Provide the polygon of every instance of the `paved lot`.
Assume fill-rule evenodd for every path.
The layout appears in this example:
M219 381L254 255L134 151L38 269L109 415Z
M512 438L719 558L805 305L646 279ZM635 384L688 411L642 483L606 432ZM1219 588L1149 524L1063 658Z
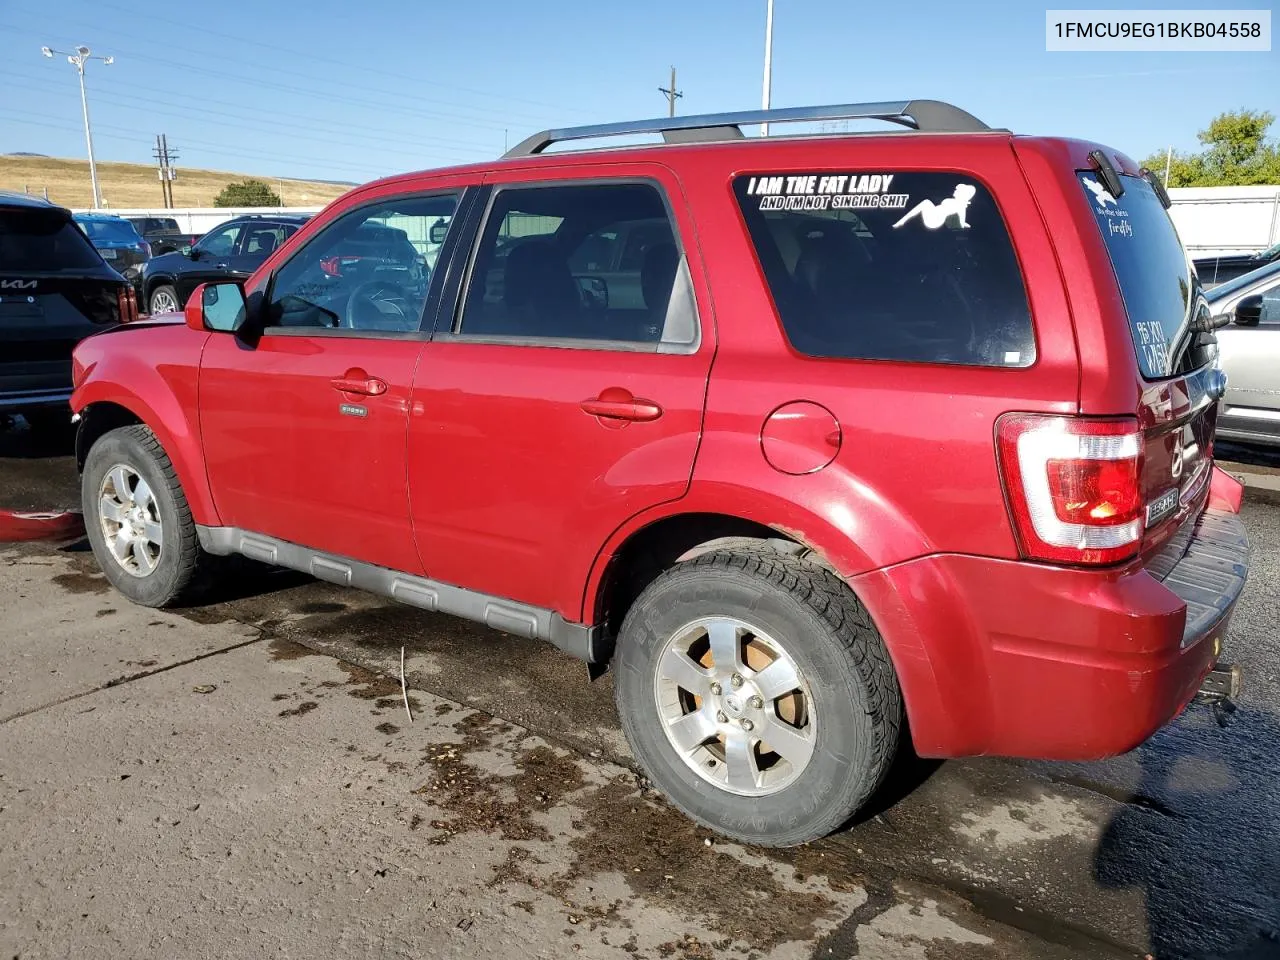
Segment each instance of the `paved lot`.
M1229 653L1246 665L1246 692L1235 724L1222 731L1205 710L1194 710L1133 754L1102 764L1024 764L992 760L902 765L889 792L863 822L821 843L781 854L712 841L637 783L617 725L608 678L588 685L584 668L556 651L285 573L264 573L230 587L219 603L170 614L135 608L107 588L86 552L37 543L0 549L0 926L0 956L476 956L1085 957L1116 956L1280 958L1280 636L1280 506L1251 499L1245 513L1255 546L1253 575L1229 639ZM12 437L0 440L0 505L57 506L75 503L73 465ZM404 643L416 720L408 724L394 677Z

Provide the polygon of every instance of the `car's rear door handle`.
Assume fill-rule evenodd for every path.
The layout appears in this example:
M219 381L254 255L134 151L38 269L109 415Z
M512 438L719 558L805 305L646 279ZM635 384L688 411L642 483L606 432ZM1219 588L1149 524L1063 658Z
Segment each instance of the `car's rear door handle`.
M349 370L345 376L332 379L331 383L334 388L345 393L373 396L379 396L387 392L387 383L379 378L372 377L360 370Z
M624 388L618 387L611 387L604 390L595 398L582 401L580 406L588 414L605 419L644 422L656 420L662 415L662 408L657 404L649 400L637 398Z

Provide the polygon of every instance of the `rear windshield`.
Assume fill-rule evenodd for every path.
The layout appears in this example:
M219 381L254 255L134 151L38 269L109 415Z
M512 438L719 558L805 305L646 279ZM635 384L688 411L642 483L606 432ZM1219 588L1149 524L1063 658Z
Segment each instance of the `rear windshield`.
M0 273L51 272L104 267L101 258L84 235L66 215L55 211L0 210Z
M1034 363L1035 344L1023 279L1003 221L991 195L976 179L957 172L839 172L742 175L733 182L737 198L785 333L795 349L810 356L1020 367Z
M140 239L132 224L126 221L76 221L92 241L99 241L129 243L137 243Z
M177 232L179 228L176 220L171 218L130 218L130 222L140 231L149 232L168 231Z
M1198 356L1188 356L1191 317L1203 304L1199 282L1170 217L1149 183L1141 177L1123 175L1124 191L1119 198L1113 197L1093 172L1078 172L1078 176L1108 250L1125 306L1140 369L1147 380L1167 377L1198 365Z

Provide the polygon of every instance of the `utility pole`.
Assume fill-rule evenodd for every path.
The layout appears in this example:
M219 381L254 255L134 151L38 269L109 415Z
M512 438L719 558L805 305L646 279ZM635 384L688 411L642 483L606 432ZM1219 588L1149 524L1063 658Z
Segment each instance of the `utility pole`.
M671 68L669 88L658 87L660 92L666 95L668 102L670 118L675 116L675 102L677 98L683 98L683 93L676 89L676 69L673 64Z
M170 151L167 145L167 134L158 134L156 138L156 144L153 154L157 158L159 177L162 188L162 201L165 209L174 208L172 183L176 178L176 172L172 166L172 161L178 158L178 153Z
M47 46L41 48L42 54L49 59L57 55L66 55L69 62L77 68L80 90L93 197L93 209L100 209L103 204L96 169L85 83L85 63L94 59L102 61L104 65L111 65L114 61L113 57L91 56L91 50L87 46L81 45L76 48L76 54L70 54L54 50Z
M1172 146L1170 145L1167 152L1165 172L1164 173L1164 185L1167 189L1171 170Z

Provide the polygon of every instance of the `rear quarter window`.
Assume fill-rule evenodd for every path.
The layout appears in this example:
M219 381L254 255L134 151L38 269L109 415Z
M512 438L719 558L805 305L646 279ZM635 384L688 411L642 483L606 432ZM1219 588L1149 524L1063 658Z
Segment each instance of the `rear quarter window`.
M1026 367L1036 360L1033 328L1022 276L1005 226L992 196L978 180L962 173L872 171L741 175L734 180L734 191L785 334L797 351L815 357Z

